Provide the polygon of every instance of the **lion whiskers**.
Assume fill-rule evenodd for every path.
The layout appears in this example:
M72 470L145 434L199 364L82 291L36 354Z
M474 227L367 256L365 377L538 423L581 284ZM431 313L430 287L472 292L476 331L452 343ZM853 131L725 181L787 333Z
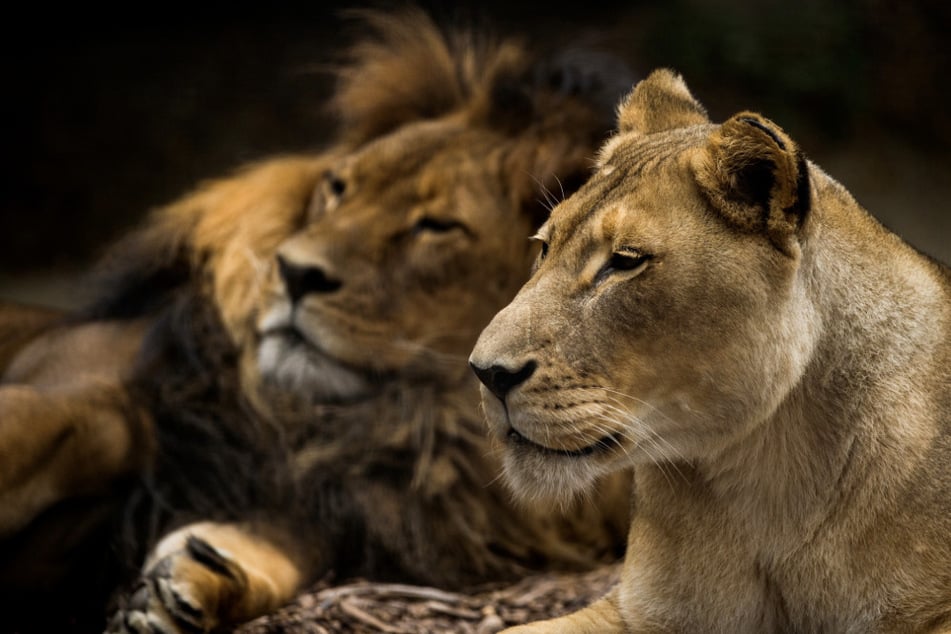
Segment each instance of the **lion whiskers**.
M674 472L681 480L686 481L685 477L675 462L668 459L664 459L665 447L670 451L676 453L677 449L656 432L652 430L638 418L627 413L618 411L627 422L635 422L639 424L639 429L648 433L644 436L638 439L626 431L621 431L619 435L634 442L635 446L640 446L638 440L642 443L647 443L656 450L656 457L655 452L642 450L640 453L648 458L656 466L670 486L673 488L673 482L670 471ZM622 448L630 463L634 464L635 460L628 448L615 439L615 443ZM602 415L603 419L616 425L620 423L618 419Z
M675 460L686 461L686 456L674 445L660 434L653 426L646 423L644 419L634 414L624 407L624 403L616 398L608 396L607 400L616 404L614 405L602 402L603 406L617 412L623 419L638 423L638 428L647 433L648 437L660 442L669 450L672 455L661 454L664 458L671 461ZM675 426L679 426L677 421L656 407L635 397L630 398L648 407L652 413L656 414Z
M532 175L532 178L538 186L545 199L539 201L546 209L550 213L567 197L561 180L556 175L555 178L558 183L561 195L559 199L537 176Z
M468 366L468 355L437 350L430 346L441 339L449 339L458 335L451 333L442 334L436 333L430 333L423 342L406 339L393 339L381 342L382 346L407 354L411 357L410 367L418 367L423 365L436 366L439 371L452 371L467 375L469 371ZM428 374L433 368L425 367Z
M654 405L643 399L622 392L615 389L602 386L593 386L588 389L596 389L604 391L615 396L608 396L607 398L618 405L626 412L629 410L624 409L625 403L618 396L630 401L639 406L645 407L653 413L658 415L670 423L676 428L684 428L678 421ZM677 458L684 459L684 455L678 455ZM690 411L686 404L681 405Z
M596 388L608 393L607 402L601 400L599 404L605 411L600 414L601 419L609 423L616 434L631 441L636 446L646 442L654 451L642 450L642 454L649 458L671 484L667 470L672 470L683 480L687 480L678 467L676 462L686 462L686 458L681 451L642 418L634 414L624 407L625 403L616 396L623 397L645 407L677 426L677 421L656 407L644 400L607 387L600 386ZM633 463L633 458L625 447L625 453ZM641 434L638 438L631 432L635 430ZM608 416L608 412L613 413L616 417Z

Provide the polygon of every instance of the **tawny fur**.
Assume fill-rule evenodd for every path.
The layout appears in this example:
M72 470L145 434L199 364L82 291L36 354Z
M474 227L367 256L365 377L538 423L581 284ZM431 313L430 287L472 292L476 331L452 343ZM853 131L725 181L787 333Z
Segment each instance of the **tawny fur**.
M506 476L516 494L535 499L594 488L593 477L635 464L636 501L621 582L607 598L569 617L516 628L512 632L889 632L945 632L951 630L951 276L947 267L919 253L873 219L843 187L806 159L782 128L756 113L739 113L721 125L711 125L677 74L660 69L638 85L620 107L620 134L605 145L595 176L555 210L539 234L547 252L533 277L482 334L470 360L477 368L498 367L520 378L502 401L482 390L491 431L506 442Z

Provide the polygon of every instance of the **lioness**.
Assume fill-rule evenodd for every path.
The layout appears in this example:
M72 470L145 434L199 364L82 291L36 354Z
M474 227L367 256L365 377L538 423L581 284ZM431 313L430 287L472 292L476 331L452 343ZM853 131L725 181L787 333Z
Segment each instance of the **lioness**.
M516 42L441 32L423 13L412 12L369 16L374 34L354 45L334 100L342 121L338 140L322 154L271 159L206 185L156 213L110 252L91 308L61 320L45 312L4 307L0 428L0 587L6 625L60 632L66 626L43 621L87 610L89 622L105 627L102 598L124 574L132 576L109 624L111 631L174 632L226 628L284 603L305 584L327 573L459 587L547 568L586 568L622 550L626 519L617 504L589 505L580 521L516 511L507 491L495 482L501 466L485 444L476 383L465 360L481 328L515 293L529 272L534 249L527 239L547 213L545 192L582 181L612 124L614 62L586 55L544 61Z
M951 630L951 278L948 268L915 251L869 216L842 186L809 162L779 125L748 111L714 126L677 74L659 69L638 85L619 106L619 133L603 147L593 179L557 208L538 234L543 250L532 278L482 334L469 360L484 383L483 401L492 435L505 445L505 474L522 499L559 498L590 489L595 477L634 463L636 502L621 581L606 598L571 616L514 629L518 632L934 632Z

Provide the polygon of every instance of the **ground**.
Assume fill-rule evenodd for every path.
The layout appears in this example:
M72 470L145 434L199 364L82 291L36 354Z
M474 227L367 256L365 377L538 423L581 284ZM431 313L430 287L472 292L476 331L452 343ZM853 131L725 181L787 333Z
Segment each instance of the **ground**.
M328 581L322 581L285 608L246 624L237 630L237 634L323 634L332 632L406 634L437 632L449 634L490 634L512 625L548 618L575 611L604 595L616 581L620 566L613 565L585 574L553 574L533 576L509 586L494 585L464 594L432 588L399 584L383 584L358 581L341 585L330 585Z

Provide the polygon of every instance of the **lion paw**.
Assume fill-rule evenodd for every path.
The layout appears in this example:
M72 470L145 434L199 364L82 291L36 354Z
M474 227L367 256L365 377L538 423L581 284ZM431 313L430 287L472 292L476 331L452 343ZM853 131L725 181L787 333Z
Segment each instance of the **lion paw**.
M178 634L208 632L216 628L221 621L219 612L232 597L239 596L247 583L243 570L207 542L197 537L189 537L183 549L163 557L146 572L111 620L106 634Z

